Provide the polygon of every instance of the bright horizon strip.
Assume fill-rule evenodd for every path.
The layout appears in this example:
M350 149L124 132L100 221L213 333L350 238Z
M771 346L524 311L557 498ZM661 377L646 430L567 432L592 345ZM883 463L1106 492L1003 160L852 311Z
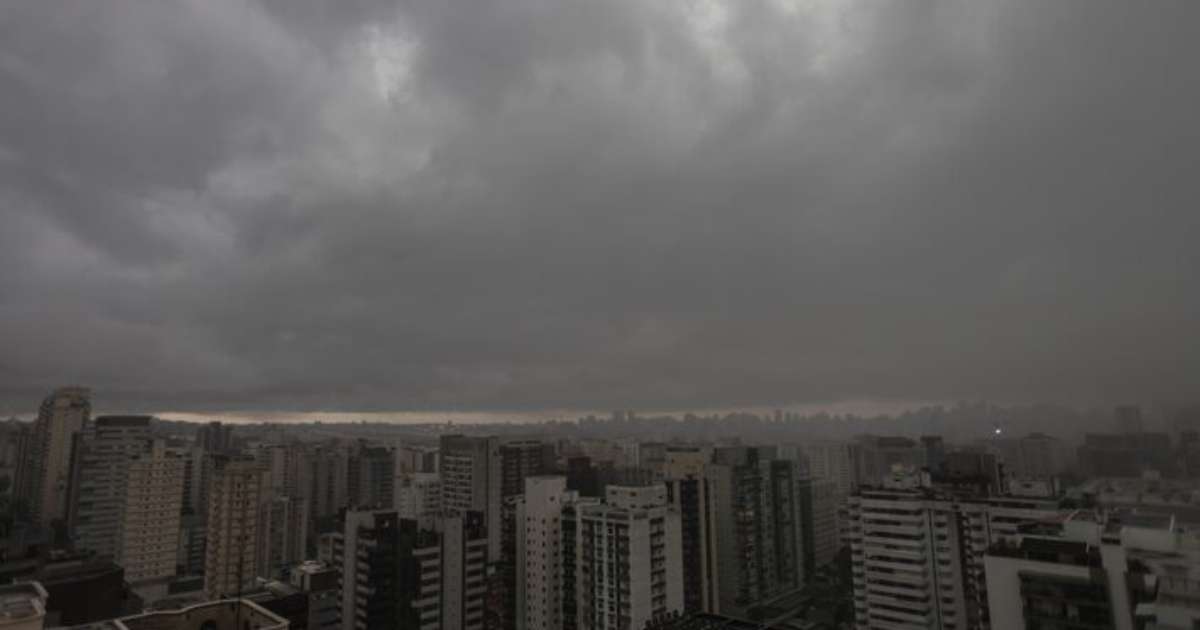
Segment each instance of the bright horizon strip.
M591 415L601 419L608 419L614 410L591 410L554 409L550 410L478 412L438 411L354 412L350 411L259 412L238 410L211 412L162 411L151 414L163 419L188 422L203 422L218 421L236 424L254 424L268 422L294 424L319 422L332 424L364 422L398 424L444 424L448 422L457 424L538 423L554 421L574 422L581 418ZM902 412L945 403L931 402L862 400L823 404L736 407L682 410L633 410L635 414L643 416L669 416L681 417L689 413L703 416L715 414L748 413L770 416L776 408L786 413L845 415L868 417L897 414Z

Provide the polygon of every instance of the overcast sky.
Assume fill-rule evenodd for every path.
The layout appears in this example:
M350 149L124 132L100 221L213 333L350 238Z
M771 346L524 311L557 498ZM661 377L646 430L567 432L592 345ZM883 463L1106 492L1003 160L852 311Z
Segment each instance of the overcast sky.
M1200 36L1200 1L875 0L177 0L4 2L0 10L0 396L5 407L27 409L54 384L84 383L113 400L183 408L360 409L684 408L876 399L1102 401L1200 399Z

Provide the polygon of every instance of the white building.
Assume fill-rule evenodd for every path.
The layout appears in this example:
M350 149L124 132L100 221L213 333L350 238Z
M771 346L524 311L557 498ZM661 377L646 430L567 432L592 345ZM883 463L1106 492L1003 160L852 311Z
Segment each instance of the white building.
M1104 511L1079 510L1058 523L1026 531L1006 544L993 547L986 559L992 628L1020 630L1069 621L1073 627L1155 630L1186 630L1200 627L1200 534L1179 526L1173 516L1116 509Z
M526 478L524 497L517 502L516 517L516 625L519 630L557 629L563 626L565 605L574 606L574 601L566 602L563 591L564 582L563 569L563 507L578 500L577 493L566 491L566 478L562 476L535 476ZM447 464L443 458L443 471Z
M679 513L668 505L666 487L658 485L646 487L608 486L604 504L580 505L573 513L576 612L578 628L613 630L643 628L647 623L664 619L668 614L682 612L684 607L681 521Z
M252 458L221 455L212 457L212 475L208 500L207 536L205 571L205 593L211 600L253 589L257 570L260 518L263 504L270 496L270 473Z
M117 561L125 570L125 580L135 586L143 582L164 580L175 575L177 554L179 544L184 470L186 464L184 454L167 448L163 440L155 440L140 454L132 456L129 461Z
M932 486L926 474L895 474L885 479L882 487L863 487L848 499L843 509L843 540L850 546L853 572L856 627L862 630L870 628L938 627L967 629L988 627L988 586L984 580L984 559L990 546L1017 533L1018 524L1058 518L1055 502L1020 498L971 496Z
M402 518L415 518L439 515L442 511L442 496L441 477L436 473L427 473L407 472L399 475L396 481L394 505Z

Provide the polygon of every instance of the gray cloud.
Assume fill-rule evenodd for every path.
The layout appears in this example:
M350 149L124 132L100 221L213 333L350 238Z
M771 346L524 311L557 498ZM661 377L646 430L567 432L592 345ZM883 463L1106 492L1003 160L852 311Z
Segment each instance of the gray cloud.
M8 408L28 407L28 394L64 382L85 382L123 402L191 407L344 408L504 408L774 404L857 399L1178 400L1197 396L1199 183L1195 25L1200 4L1168 1L1150 9L1125 2L904 2L566 1L134 2L106 0L87 3L17 2L0 9L0 379Z

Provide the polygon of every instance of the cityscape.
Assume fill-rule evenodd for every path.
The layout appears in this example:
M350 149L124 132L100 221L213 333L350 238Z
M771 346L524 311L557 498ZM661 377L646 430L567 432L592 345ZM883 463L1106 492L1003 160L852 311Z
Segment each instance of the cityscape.
M14 418L0 424L0 527L0 596L7 623L19 628L181 629L227 627L357 630L382 628L671 630L675 629L1084 628L1183 629L1200 621L1200 405L1153 409L1124 404L1109 411L1108 430L1075 435L1004 431L1029 412L1054 420L1054 411L965 403L871 421L900 429L948 418L977 436L950 440L938 434L811 436L822 420L852 427L862 418L812 418L781 410L763 416L643 417L630 409L568 422L501 425L178 422L147 415L93 415L91 390L73 385L47 394L31 422Z
M0 0L0 630L1200 630L1200 0L1057 0Z

